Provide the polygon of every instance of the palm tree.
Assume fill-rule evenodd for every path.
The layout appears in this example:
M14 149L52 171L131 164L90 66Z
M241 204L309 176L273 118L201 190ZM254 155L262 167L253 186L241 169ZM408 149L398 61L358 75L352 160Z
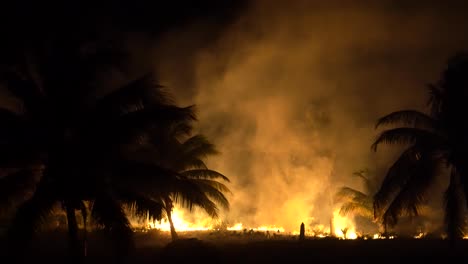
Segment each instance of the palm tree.
M82 91L73 96L74 90L56 91L55 80L47 74L26 74L20 71L3 72L1 78L7 91L21 104L19 109L0 108L0 118L2 126L0 133L0 167L10 173L0 179L1 199L2 206L10 205L14 198L20 197L28 190L30 194L17 209L9 231L10 244L19 246L36 231L49 214L56 203L60 203L66 212L68 223L70 246L73 255L83 255L79 250L78 230L75 211L80 209L83 217L87 217L85 201L90 201L92 206L90 215L98 226L103 227L110 235L119 236L113 241L122 247L118 252L131 246L131 231L128 220L122 209L122 204L135 204L139 212L152 212L156 218L161 217L162 203L150 197L173 184L176 175L155 165L136 160L127 159L125 154L129 146L142 144L141 137L149 135L175 121L182 123L195 118L192 107L182 108L175 106L163 89L148 75L131 82L121 88L90 103L80 100ZM142 183L151 183L152 189L141 188Z
M97 6L81 3L71 8L65 4L57 4L53 12L48 6L31 2L8 6L0 24L0 30L4 39L0 44L0 87L5 88L19 106L14 108L2 104L0 108L0 170L5 169L8 173L0 179L0 201L11 206L21 202L10 228L11 239L18 242L32 234L56 202L61 203L67 214L71 248L76 248L78 232L75 211L80 209L86 218L84 200L91 204L90 216L110 232L129 238L130 234L126 218L121 209L121 203L137 204L138 212L161 212L162 202L148 197L159 190L173 185L177 175L152 164L127 159L125 153L131 145L140 144L145 135L163 127L175 120L194 119L193 108L181 108L174 106L162 89L154 85L145 77L130 83L124 87L96 101L94 93L108 73L125 69L127 32L153 32L157 36L175 24L174 16L158 16L158 23L145 23L150 20L128 19L128 13L121 8L104 8L92 9ZM207 14L195 7L197 12L179 13L185 23ZM129 5L130 10L136 13L155 9L133 8ZM152 183L152 189L145 188L143 183ZM229 10L224 4L215 10ZM177 13L178 6L171 5L173 13ZM117 242L129 239L113 239Z
M209 156L219 154L212 142L211 144L203 135L195 135L188 138L185 136L191 127L191 124L184 122L175 123L160 135L153 134L152 143L159 148L145 151L138 151L142 154L146 156L149 162L155 162L158 167L164 168L168 171L177 175L177 183L168 188L158 196L152 197L161 200L164 206L164 212L170 224L172 240L176 240L178 238L172 219L172 211L175 202L190 210L195 207L200 207L211 217L215 218L219 216L219 206L225 209L229 209L229 203L225 195L230 190L220 180L229 182L228 178L219 172L209 169L203 160Z
M428 86L430 96L428 104L430 108L429 114L414 110L406 110L394 112L379 119L376 128L385 125L402 124L399 127L383 131L377 138L372 147L376 151L378 145L383 144L405 143L409 145L390 168L380 188L374 197L374 203L375 217L379 219L386 225L394 226L401 215L418 215L421 205L426 202L429 187L437 175L445 176L450 183L445 193L445 202L447 233L452 240L463 236L463 231L465 227L465 218L466 202L468 191L468 135L468 123L463 116L467 111L468 93L468 55L460 54L450 59L441 79L437 84Z
M338 191L336 195L337 201L342 203L340 209L340 213L343 217L349 214L356 214L364 217L368 219L373 219L373 195L376 191L376 184L368 176L369 171L367 169L354 172L353 175L360 178L364 184L365 190L364 192L348 187L343 187Z

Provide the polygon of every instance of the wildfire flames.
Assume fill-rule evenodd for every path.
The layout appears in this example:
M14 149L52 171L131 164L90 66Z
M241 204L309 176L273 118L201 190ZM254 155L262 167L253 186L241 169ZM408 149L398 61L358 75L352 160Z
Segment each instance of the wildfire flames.
M358 238L358 236L355 229L355 225L353 221L350 218L344 217L339 214L339 210L338 209L333 212L333 220L332 218L333 226L333 231L335 236L344 239L354 239Z
M330 237L336 237L342 239L356 239L362 236L356 229L354 221L349 217L341 216L338 209L333 212L329 228L321 224L306 229L305 235L309 237L321 238ZM172 212L172 220L176 231L181 232L202 231L219 230L221 229L219 225L209 217L197 217L195 221L188 221L186 217L188 213L184 210L176 206ZM286 230L282 227L273 225L265 225L257 227L246 227L241 223L237 223L231 226L224 226L222 229L226 231L233 231L250 233L253 232L259 232L286 235L291 235L295 236L299 235L299 228L300 222L298 225L298 230ZM160 221L153 221L147 218L144 225L145 230L155 229L168 232L170 231L170 225L168 220L164 219ZM379 234L373 234L375 235L368 237L372 239L385 239ZM414 238L419 238L423 237L423 234L421 234ZM393 236L388 238L393 240ZM136 225L135 221L131 221ZM330 228L332 228L332 232L330 232Z
M174 207L172 214L172 219L174 226L177 231L185 232L196 231L203 231L219 229L213 222L213 220L207 217L202 219L197 219L196 223L188 222L184 217L185 212L178 207ZM262 226L254 228L250 228L244 227L242 223L237 223L232 226L226 227L226 230L231 231L241 231L245 230L257 232L267 232L265 231L273 232L284 233L285 229L281 227L271 226ZM160 221L147 221L148 223L147 228L152 229L158 229L162 231L170 231L170 224L167 219L163 219Z

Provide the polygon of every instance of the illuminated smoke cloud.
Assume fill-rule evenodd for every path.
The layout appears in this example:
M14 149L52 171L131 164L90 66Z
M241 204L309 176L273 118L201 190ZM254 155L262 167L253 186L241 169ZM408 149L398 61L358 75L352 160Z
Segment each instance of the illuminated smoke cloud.
M351 177L353 171L367 167L381 176L398 149L384 147L377 153L371 152L370 146L376 134L374 123L380 115L403 108L425 109L425 84L436 80L447 57L467 46L463 26L457 26L457 21L468 19L455 8L421 4L415 7L391 4L384 1L371 5L361 0L344 6L342 2L316 4L323 1L291 1L285 6L274 6L271 1L257 1L234 24L227 28L221 38L205 47L193 51L187 43L197 43L196 32L203 32L203 27L180 30L161 42L155 55L161 79L164 84L174 89L180 102L197 104L199 111L199 131L207 135L219 148L222 154L210 160L208 164L232 178L231 211L224 216L232 224L241 222L246 226L277 225L289 230L298 230L302 221L309 227L316 224L328 225L334 209L332 195L341 186L361 187L359 181Z

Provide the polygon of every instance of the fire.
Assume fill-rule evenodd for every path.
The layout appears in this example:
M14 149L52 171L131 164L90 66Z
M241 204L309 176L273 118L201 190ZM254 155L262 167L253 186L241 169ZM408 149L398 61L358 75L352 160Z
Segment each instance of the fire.
M190 231L204 231L213 229L212 219L207 218L196 222L198 223L192 223L184 220L184 211L177 207L174 207L172 214L172 220L176 231L183 231L181 232ZM156 221L150 224L150 229L158 229L164 231L170 231L170 224L167 219L163 219L160 221Z
M243 226L242 223L238 223L233 226L231 227L226 228L230 231L239 231L243 230Z
M205 231L212 230L216 229L215 224L213 220L207 216L203 215L197 215L196 221L190 222L186 216L186 211L176 206L175 206L173 210L171 215L173 224L176 231L184 232L197 231ZM282 227L278 227L274 225L268 226L266 225L253 228L248 227L244 227L242 223L237 223L232 226L225 228L229 231L244 231L242 230L257 232L269 232L284 233L285 229ZM163 231L170 231L170 224L167 218L160 221L153 221L149 219L146 219L147 224L145 225L145 229L157 229ZM134 223L138 222L135 219L133 222Z
M245 229L248 230L264 232L277 232L281 233L285 232L285 229L281 227L271 226L262 226L255 228L244 228L242 223L238 223L231 227L228 227L227 230L232 231L241 231Z
M425 235L425 233L421 232L413 237L416 239L420 239L424 237Z
M339 209L336 209L333 213L333 220L332 218L333 227L332 225L333 231L335 236L344 239L356 239L358 236L355 229L355 225L353 220L347 217L344 217L339 214Z
M306 237L323 238L333 236L342 239L356 239L360 236L356 230L355 224L352 218L339 215L339 209L335 209L333 213L329 229L328 225L318 224L313 227L306 228ZM204 231L217 230L219 226L217 222L212 219L201 212L188 212L179 207L175 206L172 212L172 221L177 232ZM225 226L221 229L229 231L258 232L278 234L280 233L295 236L299 235L298 230L286 230L282 227L274 225L264 225L256 227L246 227L240 222L230 226ZM138 226L142 227L143 231L150 229L155 229L170 232L170 223L166 218L159 221L154 221L147 217L144 220L130 217L133 226ZM364 239L372 238L375 239L391 239L395 238L394 236L384 237L379 234L374 234L373 237L363 236ZM414 238L421 238L426 234L420 233ZM332 232L329 231L331 227Z

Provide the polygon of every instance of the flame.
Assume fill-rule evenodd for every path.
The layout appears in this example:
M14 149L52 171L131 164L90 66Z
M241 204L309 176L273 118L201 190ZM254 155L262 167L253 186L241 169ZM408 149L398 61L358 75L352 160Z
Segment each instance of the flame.
M282 227L278 227L273 225L271 226L262 226L254 228L244 228L242 223L236 223L234 226L226 228L228 229L226 230L233 231L237 231L248 230L264 232L277 232L281 233L285 232L285 229Z
M172 221L177 232L178 231L184 232L189 231L204 231L213 229L212 219L206 218L201 220L196 223L192 223L184 220L184 211L175 206L171 214L172 216ZM170 225L169 221L165 218L160 221L155 221L152 223L150 223L150 229L158 229L164 231L170 231Z
M196 221L192 222L188 221L184 210L176 206L175 206L171 214L174 227L178 232L203 231L213 230L217 228L215 228L214 221L210 218L206 216L202 216L196 217ZM266 226L268 225L252 228L244 227L242 223L237 223L232 226L226 228L229 231L242 231L244 230L256 232L269 232L284 233L286 229L274 225ZM160 221L151 221L147 219L145 229L157 229L163 231L170 231L170 224L167 218ZM131 221L137 225L138 225L137 220Z
M333 232L330 232L330 228L322 224L318 224L306 230L306 237L323 238L333 236L343 239L356 239L361 236L356 230L355 224L352 218L339 215L339 208L333 211L332 224ZM218 225L214 220L202 213L192 212L189 213L176 205L172 212L172 221L177 232L203 231L218 230ZM231 226L225 227L222 229L229 231L258 232L269 232L274 234L285 233L286 231L283 227L272 225L263 225L255 228L244 226L240 221ZM157 229L163 231L170 231L170 223L166 218L159 221L154 221L147 217L144 220L130 217L132 225L142 227L143 232L153 229ZM363 236L364 239L394 239L394 236L385 237L375 233L372 237ZM298 230L287 231L289 235L299 235ZM424 236L423 232L413 238L420 238ZM464 239L468 239L467 235Z
M243 226L242 223L238 223L233 226L231 227L226 228L228 229L226 230L233 231L239 231L243 230Z
M358 236L356 232L355 225L353 220L347 217L341 216L339 212L339 209L336 209L333 213L333 227L334 235L342 239L356 239Z
M425 235L425 233L421 232L413 237L416 239L420 239L424 237Z

